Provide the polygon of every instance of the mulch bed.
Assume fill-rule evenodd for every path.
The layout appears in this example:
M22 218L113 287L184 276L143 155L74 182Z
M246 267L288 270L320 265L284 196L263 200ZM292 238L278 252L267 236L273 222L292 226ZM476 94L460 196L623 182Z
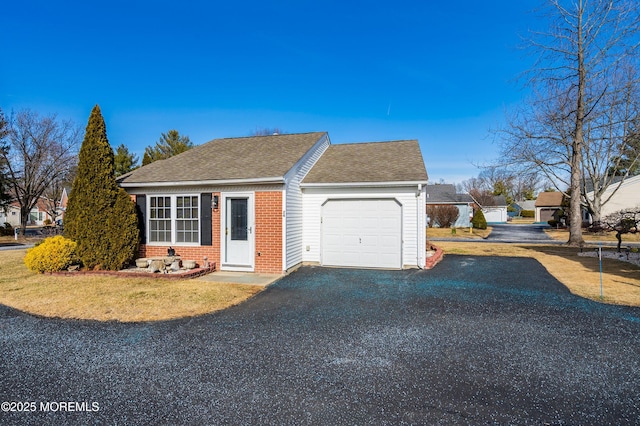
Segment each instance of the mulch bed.
M172 279L190 279L199 277L216 271L216 264L213 263L207 268L200 267L189 270L181 270L180 272L162 273L152 273L139 268L131 268L126 270L116 271L105 271L101 270L97 271L85 270L51 272L50 275L74 276L81 275L90 275L123 277L138 278Z

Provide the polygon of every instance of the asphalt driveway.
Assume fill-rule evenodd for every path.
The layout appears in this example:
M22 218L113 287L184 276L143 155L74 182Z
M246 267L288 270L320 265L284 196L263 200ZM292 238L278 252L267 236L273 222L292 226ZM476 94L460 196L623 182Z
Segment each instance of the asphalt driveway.
M0 306L0 394L3 410L36 407L33 412L0 412L0 424L488 424L636 424L640 415L640 309L602 305L573 296L534 260L521 258L489 258L448 255L433 271L372 271L305 267L277 282L252 300L223 312L191 319L159 323L128 324L40 319Z

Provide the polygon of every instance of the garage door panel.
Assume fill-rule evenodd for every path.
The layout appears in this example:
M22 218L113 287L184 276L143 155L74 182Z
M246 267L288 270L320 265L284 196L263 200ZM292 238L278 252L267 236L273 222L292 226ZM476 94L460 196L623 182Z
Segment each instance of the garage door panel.
M382 200L330 200L323 206L322 217L322 264L330 266L339 266L393 268L401 268L401 246L402 214L401 206L394 200L384 199Z
M365 217L361 219L361 221L360 225L366 229L372 229L378 227L379 227L380 220L377 218Z

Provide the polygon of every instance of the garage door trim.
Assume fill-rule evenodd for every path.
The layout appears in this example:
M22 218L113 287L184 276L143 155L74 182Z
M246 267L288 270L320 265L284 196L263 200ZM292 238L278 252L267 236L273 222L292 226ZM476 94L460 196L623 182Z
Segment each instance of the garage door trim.
M321 243L320 258L322 266L354 267L392 269L402 269L403 263L403 205L396 197L350 197L346 198L328 198L321 205ZM381 201L386 203L367 204ZM334 210L326 211L329 206ZM341 205L337 203L350 203Z

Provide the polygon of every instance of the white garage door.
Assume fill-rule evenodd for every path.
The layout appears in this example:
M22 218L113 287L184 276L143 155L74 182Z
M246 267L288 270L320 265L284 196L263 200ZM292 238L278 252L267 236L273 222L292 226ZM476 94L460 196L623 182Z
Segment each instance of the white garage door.
M391 268L398 269L402 268L401 253L402 211L397 201L388 199L366 199L362 200L329 200L322 206L322 264L329 266L363 267L370 268Z

